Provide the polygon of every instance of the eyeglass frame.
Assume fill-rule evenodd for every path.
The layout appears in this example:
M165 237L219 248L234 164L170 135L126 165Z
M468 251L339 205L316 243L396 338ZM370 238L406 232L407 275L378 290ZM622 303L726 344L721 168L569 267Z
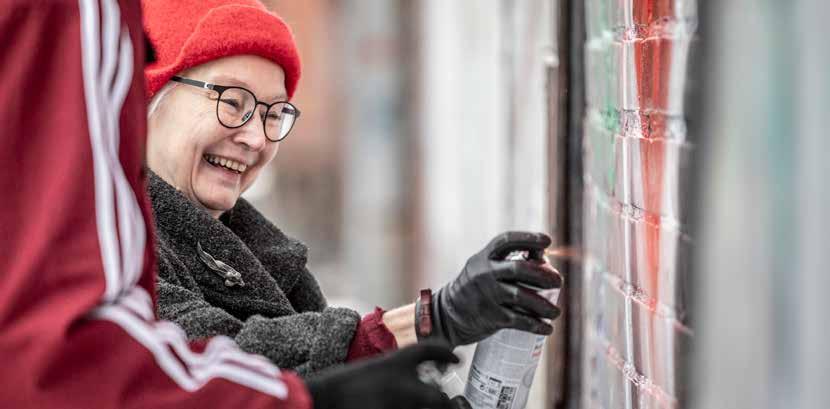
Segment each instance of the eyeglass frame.
M216 91L219 93L217 97L216 112L217 121L224 127L230 129L237 129L244 126L255 116L254 111L256 111L257 106L262 105L266 107L265 116L266 118L272 107L278 104L285 104L295 111L295 116L294 121L285 135L275 140L269 138L264 125L263 130L265 138L270 142L281 142L287 138L300 116L301 112L297 107L288 101L278 101L268 104L258 100L254 92L243 87L237 86L224 86L182 77L178 76L173 76L170 80L180 83L204 89ZM231 89L240 89L249 93L254 97L255 106L250 116L237 126L227 126L219 117L219 105L221 102L221 97L224 92ZM264 117L261 122L265 123L266 119Z

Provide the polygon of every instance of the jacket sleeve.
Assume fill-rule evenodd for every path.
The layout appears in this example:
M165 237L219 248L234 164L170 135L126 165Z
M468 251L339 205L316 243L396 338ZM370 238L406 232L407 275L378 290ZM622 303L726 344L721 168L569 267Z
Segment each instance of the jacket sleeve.
M376 307L375 311L364 316L359 324L354 337L350 345L346 360L347 362L351 362L383 353L389 351L396 350L398 346L394 336L384 323L382 319L384 312L381 308Z
M0 87L4 94L0 110L0 189L4 196L4 208L0 215L0 354L0 400L6 408L198 408L205 407L310 409L310 397L298 376L278 369L264 358L244 353L229 338L215 338L197 346L188 344L180 327L156 320L151 297L154 265L148 207L143 188L142 160L145 110L141 74L143 68L139 2L108 0L0 0L0 48L4 62L0 74Z
M351 339L345 361L349 362L376 355L388 351L397 349L397 344L394 336L385 325L382 320L384 312L381 308L377 307L374 311L364 316L357 326ZM305 269L294 286L292 292L287 295L293 306L299 311L318 311L325 308L325 299L316 280L308 270Z
M303 375L308 375L322 369L345 361L360 318L356 312L347 309L322 307L319 311L307 311L282 317L272 318L256 315L242 321L224 310L214 306L205 300L198 287L186 273L186 266L167 250L159 249L159 276L158 280L159 316L163 319L168 319L180 325L191 339L223 335L232 337L244 351L267 357L279 367L290 368Z

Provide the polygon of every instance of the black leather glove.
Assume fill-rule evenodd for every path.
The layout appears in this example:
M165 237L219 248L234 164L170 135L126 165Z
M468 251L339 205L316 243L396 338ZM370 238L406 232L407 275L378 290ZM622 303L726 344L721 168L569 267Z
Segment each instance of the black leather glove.
M463 396L459 395L450 400L452 401L451 402L453 409L472 409L472 407L468 400Z
M331 369L320 374L308 381L307 385L313 401L314 409L386 409L390 408L411 409L462 409L469 408L469 404L462 398L451 399L437 387L423 382L419 377L417 370L418 365L431 360L438 366L444 366L449 363L457 363L458 359L446 346L427 343L412 346L386 355Z
M506 232L496 237L481 251L470 258L457 278L439 290L433 297L431 312L433 322L431 335L426 338L441 338L453 347L479 341L502 329L516 329L549 336L553 328L541 319L554 319L560 315L559 309L532 290L515 285L521 284L543 289L557 288L561 286L561 277L544 261L543 252L551 243L550 237L543 233L519 232ZM513 251L527 251L527 260L508 261L504 258Z

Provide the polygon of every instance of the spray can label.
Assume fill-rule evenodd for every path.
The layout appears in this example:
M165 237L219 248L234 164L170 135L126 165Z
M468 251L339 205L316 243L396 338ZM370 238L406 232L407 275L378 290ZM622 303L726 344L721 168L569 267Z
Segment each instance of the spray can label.
M542 352L546 337L522 331L505 329L478 343L473 359L464 395L470 402L474 409L523 409L526 405L530 389ZM556 304L558 298L559 289L539 293Z

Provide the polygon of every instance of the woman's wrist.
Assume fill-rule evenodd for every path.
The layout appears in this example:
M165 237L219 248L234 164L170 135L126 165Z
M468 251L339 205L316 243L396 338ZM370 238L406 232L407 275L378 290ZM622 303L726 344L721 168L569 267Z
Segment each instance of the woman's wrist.
M414 344L418 341L415 331L415 305L414 303L386 311L383 315L382 319L383 323L393 335L399 348L402 348L408 345Z

